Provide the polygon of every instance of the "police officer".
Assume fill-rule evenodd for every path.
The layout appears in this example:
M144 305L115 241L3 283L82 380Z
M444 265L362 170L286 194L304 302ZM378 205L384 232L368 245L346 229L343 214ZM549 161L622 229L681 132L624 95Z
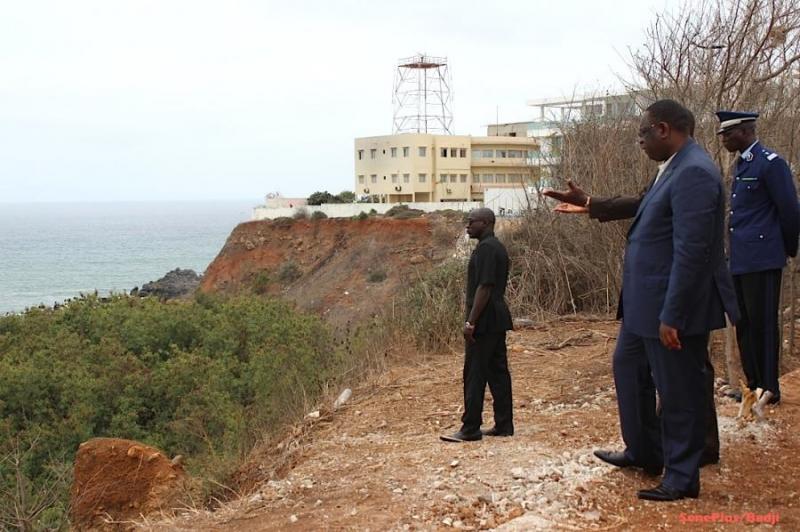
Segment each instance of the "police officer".
M779 376L779 300L782 270L786 263L786 257L797 256L800 227L800 211L792 173L786 162L777 154L761 145L756 134L756 119L759 113L719 111L720 128L717 133L721 136L723 146L731 153L738 152L731 190L729 219L730 261L741 317L736 327L737 339L743 368L749 389L763 388L764 392L755 409L760 416L765 404L775 404L780 401Z

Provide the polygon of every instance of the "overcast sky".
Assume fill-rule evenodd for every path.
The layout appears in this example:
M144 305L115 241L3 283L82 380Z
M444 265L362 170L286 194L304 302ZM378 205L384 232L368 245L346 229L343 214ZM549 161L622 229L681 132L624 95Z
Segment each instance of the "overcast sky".
M336 192L353 188L353 138L391 133L393 78L397 60L419 52L448 57L454 89L454 129L457 134L485 135L485 126L496 121L521 121L534 117L525 100L619 87L617 76L626 73L627 49L643 43L644 29L657 14L680 4L667 0L617 0L613 2L566 0L531 0L483 2L419 0L310 0L288 1L186 0L6 1L0 13L0 202L215 199L257 198L276 189L286 196L304 196L318 189Z

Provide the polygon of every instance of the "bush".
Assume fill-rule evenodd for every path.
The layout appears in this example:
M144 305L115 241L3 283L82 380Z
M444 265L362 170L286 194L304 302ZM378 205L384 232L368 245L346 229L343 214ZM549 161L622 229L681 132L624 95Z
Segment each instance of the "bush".
M371 283L378 283L384 281L387 277L387 273L383 270L374 270L369 272L367 277L367 281Z
M369 218L369 215L363 211L361 211L355 218L360 221L361 221L365 220Z
M258 294L265 294L271 281L270 276L268 272L261 270L255 277L252 284L253 291Z
M309 217L309 213L307 209L301 207L296 210L293 216L294 221L295 220L307 220Z
M311 220L317 220L326 219L329 217L322 211L313 211L311 215Z
M405 336L412 338L416 346L423 351L435 352L454 345L461 338L465 316L465 298L466 264L463 259L454 259L437 267L417 280L401 298L398 326Z
M295 220L290 217L280 217L273 219L272 224L274 227L283 228L289 228L293 226Z
M279 280L285 282L293 282L301 277L302 273L299 267L293 260L288 260L282 264L278 270L277 275Z
M164 304L156 300L116 296L104 303L94 296L83 297L55 310L32 309L21 315L0 317L0 516L10 515L21 497L46 493L49 487L59 488L57 500L49 502L49 510L31 521L30 529L43 529L62 519L67 506L69 475L52 473L69 471L78 445L89 438L105 436L135 439L160 448L170 455L187 455L190 472L204 481L207 494L217 482L223 482L251 446L283 421L303 411L303 400L316 398L327 382L342 371L343 354L334 348L331 333L318 317L297 313L288 303L252 296L224 299L204 294L192 301ZM15 454L22 459L18 468L8 458Z

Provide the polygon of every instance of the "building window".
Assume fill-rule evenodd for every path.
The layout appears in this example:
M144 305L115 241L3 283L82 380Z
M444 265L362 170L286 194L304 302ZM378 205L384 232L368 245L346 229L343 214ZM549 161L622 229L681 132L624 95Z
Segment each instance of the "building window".
M408 157L409 155L410 148L408 147L403 147L403 157Z
M397 149L396 147L392 147L391 150L391 156L392 158L396 158L397 156Z
M494 182L494 178L493 174L482 174L481 179L482 182L487 183L492 183Z
M456 183L457 181L457 177L459 177L455 174L451 174L450 177L450 183Z
M359 149L357 152L358 156L358 159L361 160L363 159L364 151L363 149Z
M446 183L447 181L447 174L440 174L440 178L439 182L442 183Z
M441 148L440 151L440 155L442 158L446 158L447 156L447 148Z
M506 175L504 174L496 174L495 179L496 177L496 183L505 183L506 181Z
M425 183L426 181L426 177L427 177L425 173L421 173L417 175L420 183Z
M365 176L363 175L359 175L358 178L358 183L360 184L364 184L365 182Z
M481 181L480 174L476 174L478 173L474 174L473 175L473 183L480 183Z
M377 149L371 149L370 151L371 159L375 159L376 157Z
M482 156L482 150L477 150L473 149L472 152L472 158L475 159L480 159Z
M425 146L421 146L419 147L418 148L418 156L421 157L426 157L426 148Z
M409 183L410 181L410 174L406 173L407 174L403 174L403 183Z
M369 177L371 178L371 183L375 184L376 182L377 184L377 175L373 174Z
M460 148L459 153L459 157L462 158L466 158L467 156L467 149L465 148Z
M505 150L496 150L496 158L507 158L507 151Z
M392 183L395 183L395 185L398 181L398 174L391 174L391 177Z
M457 148L451 148L450 151L450 157L452 158L456 158L457 154Z
M462 183L466 183L467 181L467 174L461 174L460 177L460 182Z
M494 157L494 150L490 149L486 149L482 150L482 157L485 158L490 158Z
M524 152L520 150L508 150L508 157L511 158L523 158L523 154Z

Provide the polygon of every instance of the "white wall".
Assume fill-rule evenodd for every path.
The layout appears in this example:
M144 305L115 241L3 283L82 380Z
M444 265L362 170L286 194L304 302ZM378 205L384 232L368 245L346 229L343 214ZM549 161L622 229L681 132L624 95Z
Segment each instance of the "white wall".
M317 206L308 205L297 208L268 208L264 206L259 206L254 208L252 220L272 219L282 217L293 217L299 210L305 210L309 215L316 211L321 211L331 218L347 218L359 215L362 212L368 213L373 209L379 214L384 214L390 209L399 204L379 203L354 203L350 204L325 204ZM449 209L465 212L484 206L481 202L426 202L424 203L405 203L409 208L421 210L427 212Z

